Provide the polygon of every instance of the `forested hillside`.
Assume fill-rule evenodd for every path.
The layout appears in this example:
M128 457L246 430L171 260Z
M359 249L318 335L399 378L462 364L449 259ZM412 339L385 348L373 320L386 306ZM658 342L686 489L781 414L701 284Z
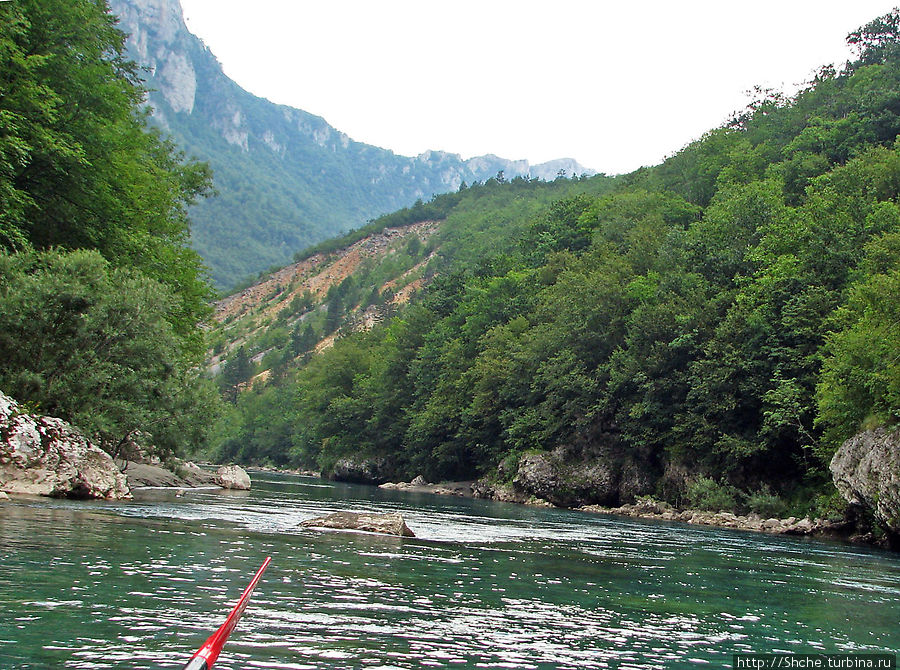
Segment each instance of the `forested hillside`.
M235 397L234 431L218 453L250 461L330 468L341 458L377 460L399 478L509 477L524 454L553 451L571 459L604 460L624 482L621 498L648 492L674 500L712 496L736 506L753 501L825 510L834 492L825 463L839 442L864 427L900 421L900 105L900 37L896 10L848 36L857 57L839 69L825 66L808 86L791 98L767 92L736 117L657 166L616 179L562 180L548 184L493 182L463 196L439 214L443 222L431 244L427 288L380 326L342 336L333 346ZM353 279L368 290L372 281Z

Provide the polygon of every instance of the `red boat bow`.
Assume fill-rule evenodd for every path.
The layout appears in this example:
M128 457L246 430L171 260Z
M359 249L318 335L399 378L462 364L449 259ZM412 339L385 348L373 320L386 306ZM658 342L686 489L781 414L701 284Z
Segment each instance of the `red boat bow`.
M271 561L271 557L267 557L242 595L222 625L214 634L210 636L204 644L192 657L188 663L184 666L183 670L211 670L229 636L236 626L248 603L254 589Z

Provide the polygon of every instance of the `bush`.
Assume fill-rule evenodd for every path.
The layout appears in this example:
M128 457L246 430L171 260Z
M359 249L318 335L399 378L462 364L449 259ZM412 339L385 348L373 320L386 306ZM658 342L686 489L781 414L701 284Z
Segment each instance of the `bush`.
M787 503L771 491L768 485L764 484L759 491L748 494L746 498L746 505L749 511L759 515L764 518L781 517L785 516L787 509Z
M845 517L848 506L847 502L835 488L832 492L820 495L815 498L811 511L813 516L835 522L842 521Z
M733 486L717 482L711 478L701 477L687 486L686 499L689 506L695 509L714 511L733 510L738 506L739 492Z

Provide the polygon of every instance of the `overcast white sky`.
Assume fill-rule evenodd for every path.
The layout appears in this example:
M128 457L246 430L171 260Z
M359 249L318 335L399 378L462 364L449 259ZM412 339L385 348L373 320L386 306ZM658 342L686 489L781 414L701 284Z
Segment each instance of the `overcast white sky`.
M354 139L412 156L428 149L442 149L469 157L490 153L534 163L568 156L595 170L616 174L656 163L727 119L748 101L747 93L755 84L792 91L825 63L842 64L851 54L844 41L847 33L894 8L895 0L757 0L753 2L726 0L328 0L181 0L188 27L209 46L231 78L254 94L317 114Z

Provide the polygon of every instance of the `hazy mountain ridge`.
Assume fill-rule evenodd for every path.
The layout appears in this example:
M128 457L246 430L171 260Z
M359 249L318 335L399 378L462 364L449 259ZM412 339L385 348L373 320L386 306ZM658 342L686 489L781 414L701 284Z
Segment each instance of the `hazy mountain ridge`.
M213 279L223 288L250 274L288 261L295 251L360 225L373 218L438 193L456 190L464 182L482 181L503 171L506 177L525 176L553 180L562 170L568 175L593 173L569 158L533 166L523 160L510 160L491 155L464 160L458 154L432 150L410 158L351 139L320 117L251 95L226 76L211 51L186 28L179 0L111 0L111 10L120 17L120 26L129 36L129 53L145 69L154 121L170 133L187 154L209 162L214 172L218 196L194 206L193 244L211 267Z

